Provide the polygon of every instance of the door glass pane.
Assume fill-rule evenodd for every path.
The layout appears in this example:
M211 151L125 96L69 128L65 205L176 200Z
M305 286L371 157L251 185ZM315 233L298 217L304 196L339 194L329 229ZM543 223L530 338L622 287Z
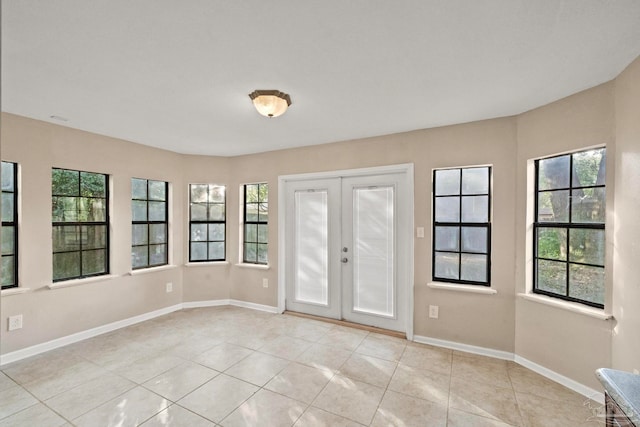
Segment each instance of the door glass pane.
M329 270L328 259L328 195L326 190L312 192L306 191L295 191L294 209L295 221L295 232L294 291L296 301L324 305L328 305L328 274Z
M390 186L372 188L354 188L353 193L353 243L354 247L353 260L354 271L353 284L353 310L367 313L388 316L395 316L394 249L394 209L394 187Z

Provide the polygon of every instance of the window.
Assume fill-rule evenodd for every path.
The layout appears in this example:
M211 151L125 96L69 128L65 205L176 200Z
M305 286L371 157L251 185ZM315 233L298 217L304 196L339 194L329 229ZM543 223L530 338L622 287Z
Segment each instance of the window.
M535 160L535 175L534 262L534 293L543 294L604 309L605 217L606 213L605 198L605 172L606 156L605 147L564 155Z
M108 244L109 246L108 176L103 174L53 168L52 173L52 209L53 253L53 281L67 280L107 274L109 267Z
M433 236L433 280L465 284L490 286L490 238L491 234L490 213L490 189L491 167L470 167L464 168L434 170L433 180L433 203L434 207Z
M264 183L258 184L250 184L244 185L244 227L243 250L243 262L255 264L268 264L267 252L268 232L268 184Z
M220 261L225 260L225 232L226 226L225 187L211 184L190 184L190 239L189 262Z
M132 269L138 269L168 264L168 182L133 178L131 183L132 205Z
M17 255L18 237L17 222L18 214L17 209L18 205L17 172L17 164L2 161L1 165L2 193L2 226L1 261L2 289L10 288L18 286L18 271L17 267L18 259Z

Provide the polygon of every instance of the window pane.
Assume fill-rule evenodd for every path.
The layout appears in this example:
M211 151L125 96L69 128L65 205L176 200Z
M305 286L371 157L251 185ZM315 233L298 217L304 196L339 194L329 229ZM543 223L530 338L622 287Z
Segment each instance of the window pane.
M244 238L245 242L257 242L257 225L255 224L245 224L245 234Z
M571 202L572 216L572 222L595 223L605 223L606 209L606 197L605 188L586 188L588 189L574 190L572 192Z
M551 189L568 188L570 185L570 155L539 160L538 189L539 191Z
M246 210L246 221L251 221L249 222L258 221L258 204L256 203L250 203L252 204L247 204L245 208Z
M132 245L144 245L148 244L148 224L132 224Z
M218 260L225 259L225 247L224 242L212 242L208 244L209 250L209 259L214 260Z
M67 253L53 253L53 279L56 280L71 278L75 278L80 276L80 252L71 252Z
M569 222L569 190L561 190L563 191L541 192L538 195L538 222Z
M456 195L460 194L460 169L452 169L448 170L435 170L435 196L450 195Z
M1 246L1 255L10 255L14 254L15 249L14 244L15 246L15 236L14 232L15 228L12 226L2 226L1 239L2 239Z
M605 230L583 229L570 229L569 234L570 238L569 242L570 246L570 261L604 266L605 254Z
M138 199L147 200L147 180L143 179L139 179L133 178L131 182L132 194L132 199Z
M208 201L212 203L225 203L225 187L223 186L211 185L209 187L209 197Z
M469 252L488 253L488 241L487 228L483 227L462 227L462 251Z
M15 188L14 177L14 164L9 162L1 162L1 185L2 185L1 189L4 191L8 191L13 192Z
M52 169L52 195L65 196L79 196L79 173L75 171L60 169Z
M462 169L462 194L489 194L489 168L470 168L468 169Z
M190 240L195 242L200 241L206 241L207 239L207 224L191 224L191 227Z
M81 192L80 196L89 197L106 197L106 177L104 174L100 174L85 172L80 172Z
M149 244L155 244L166 243L167 241L166 224L149 224Z
M605 181L606 167L606 160L605 149L603 148L573 154L573 187L600 185L604 185Z
M250 262L254 263L257 262L257 244L253 243L245 243L244 246L244 261Z
M209 233L208 240L211 241L224 241L225 239L225 224L209 224Z
M488 196L462 196L462 222L488 222Z
M461 254L461 279L470 281L485 282L487 281L487 255Z
M150 260L149 265L155 265L166 264L167 262L166 245L162 244L158 245L149 245Z
M538 228L537 245L537 257L561 260L566 260L567 248L566 249L567 233L566 229L556 228L545 228Z
M258 243L267 243L268 241L268 226L265 224L261 224L259 225L258 226L257 235L257 239Z
M267 258L267 245L265 244L258 244L257 247L257 262L263 264L267 264L268 259Z
M12 256L2 256L1 261L1 273L2 277L1 286L10 286L15 285L15 273L14 266L15 258Z
M191 213L190 213L192 222L193 221L206 221L207 219L207 204L192 203L191 206Z
M106 272L105 251L104 249L97 250L83 251L82 256L82 275L88 275L102 273Z
M106 217L106 212L105 199L85 198L78 198L79 214L78 221L99 222L104 222Z
M435 255L435 277L440 278L459 279L459 254L450 253L436 252Z
M203 203L207 202L208 196L207 194L208 190L208 185L195 184L190 185L191 202L198 203Z
M133 200L132 203L132 221L147 221L147 202L143 201Z
M459 227L444 227L438 226L435 230L435 250L455 251L459 251Z
M258 221L263 222L268 222L268 204L266 203L260 203L258 208L259 210L259 214Z
M153 202L149 202L149 221L166 221L166 202Z
M144 267L149 265L148 258L148 246L142 246L138 247L132 247L132 267L135 268Z
M249 184L245 186L245 203L256 203L259 201L258 194L258 184Z
M2 207L1 205L2 215L2 221L10 222L14 221L14 193L2 193L1 199Z
M191 260L196 261L201 261L207 259L207 242L192 242L190 248L191 246Z
M149 200L166 201L166 183L161 181L154 181L148 180L149 196Z
M52 199L52 218L53 222L74 222L78 221L78 209L77 202L78 198L74 197L58 197L54 196Z
M435 218L436 222L460 222L460 197L440 197L435 199Z
M53 237L53 251L57 252L76 251L80 250L80 231L78 226L54 226L52 231Z
M101 249L106 248L106 235L107 231L106 226L81 226L82 244L82 249Z
M594 267L571 264L569 268L570 269L569 276L569 296L595 303L604 304L604 268L598 267Z
M537 260L537 275L538 279L537 288L541 290L552 292L561 295L566 295L566 263L543 260Z
M209 206L209 220L214 221L224 221L225 219L225 205L223 204L213 204Z
M268 200L268 184L264 183L260 184L259 185L259 202L267 204Z

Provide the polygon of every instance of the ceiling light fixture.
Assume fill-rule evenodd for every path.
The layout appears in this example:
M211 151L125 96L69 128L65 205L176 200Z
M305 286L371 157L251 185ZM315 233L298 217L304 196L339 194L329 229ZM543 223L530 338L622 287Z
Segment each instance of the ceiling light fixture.
M249 96L253 102L254 106L261 115L272 118L273 117L277 117L285 113L287 109L291 104L291 100L289 95L277 90L256 90L249 95Z

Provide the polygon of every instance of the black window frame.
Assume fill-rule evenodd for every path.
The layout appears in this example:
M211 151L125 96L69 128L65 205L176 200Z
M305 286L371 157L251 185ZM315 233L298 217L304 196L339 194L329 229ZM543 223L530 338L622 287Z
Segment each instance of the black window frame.
M472 166L434 169L432 176L432 203L433 209L432 232L432 280L435 282L443 282L457 284L491 287L491 264L492 196L492 166L487 165L485 166ZM478 196L487 196L487 222L470 222L462 220L462 203L463 197L475 197ZM473 255L486 255L486 281L478 281L461 279L462 273L462 255L466 254ZM472 169L487 169L488 179L487 193L463 193L462 185L463 185L462 175L464 170L469 170ZM462 250L462 228L482 228L486 230L486 252L468 251ZM436 176L438 171L450 171L455 169L460 173L458 194L436 195ZM452 198L456 196L459 200L459 221L436 221L436 200L440 198ZM450 253L458 255L458 279L446 277L441 277L436 275L436 257L437 253ZM450 250L436 249L436 229L439 227L458 227L458 250Z
M131 253L132 257L131 266L132 270L140 270L168 265L169 263L169 206L170 200L169 187L169 183L165 181L134 177L131 179L132 187L131 201L132 205L132 240L131 245L132 251ZM149 208L150 202L164 202L164 221L153 220L149 220ZM166 240L164 243L151 243L150 225L164 225ZM149 182L164 183L165 200L150 199ZM151 246L165 245L165 255L164 262L151 264ZM147 235L146 244L134 244L134 225L146 225L147 230L146 237ZM133 248L147 247L147 264L135 266L133 260L134 253ZM134 220L133 207L134 201L146 202L146 220ZM133 180L146 181L146 198L133 198Z
M534 219L533 226L533 293L563 300L582 304L599 309L605 309L603 304L570 296L570 265L581 265L590 267L601 268L605 274L606 253L604 256L602 265L574 261L570 261L570 240L571 230L602 230L604 240L603 244L606 248L606 221L601 223L572 221L572 210L571 195L573 190L579 190L600 188L604 189L604 208L606 213L606 178L603 184L598 184L582 186L573 186L574 177L573 170L574 155L597 150L605 150L601 162L605 162L606 168L606 145L572 152L535 159L534 163L535 167ZM552 191L569 191L568 216L568 222L539 221L539 193ZM569 186L547 190L539 190L540 173L539 162L560 157L569 157ZM538 257L538 231L546 228L562 229L566 231L566 260ZM540 260L559 262L565 264L565 295L538 288L538 262ZM606 283L603 283L603 296L606 291Z
M243 263L261 265L268 265L268 207L269 203L268 200L269 185L265 182L247 184L243 185L243 242L242 255ZM257 190L258 198L257 202L247 202L247 191L249 186L258 186ZM255 220L247 220L247 206L256 204L258 218ZM256 245L255 259L247 259L248 245ZM255 240L248 240L248 226L256 225ZM259 230L260 226L263 226L267 235L265 242L260 241ZM266 187L267 196L265 200L261 200L260 193L261 187ZM259 247L264 246L264 252L265 258L263 261L259 259ZM265 211L266 220L261 220L262 215L260 214L261 210Z
M13 272L13 283L9 284L4 284L0 286L1 289L9 289L19 287L18 253L18 247L19 243L18 234L18 199L19 195L18 180L18 164L14 162L4 161L3 159L2 164L8 164L12 165L13 171L13 191L6 191L2 189L2 194L12 194L13 210L12 221L1 220L1 225L3 229L10 227L13 228L13 253L9 254L2 254L3 259L4 258L9 256L13 258L12 266ZM4 281L5 276L3 273L2 277Z
M54 167L52 170L52 187L51 185L52 210L56 208L52 200L56 197L92 198L104 200L104 221L54 221L52 211L52 254L53 258L57 254L78 252L80 256L79 259L79 275L60 278L51 277L54 283L65 281L81 279L106 275L110 274L110 175L102 173L63 168L58 168ZM63 194L56 194L53 190L53 174L55 170L71 172L78 174L78 195L74 196ZM55 239L54 235L56 227L77 227L79 251L71 250L55 251ZM103 176L105 181L104 197L82 196L82 174L89 174ZM104 250L104 272L92 273L87 274L83 273L83 252L96 251L98 250ZM104 248L93 248L83 249L83 227L94 227L104 227L105 231ZM52 266L52 275L55 276L55 261Z
M227 247L226 242L227 231L226 222L226 186L217 184L189 184L189 262L193 263L204 262L211 262L226 261L226 251ZM207 202L194 202L192 198L193 195L192 190L192 186L207 186ZM207 246L207 255L206 259L193 259L192 245L195 243L205 243ZM194 204L199 205L205 205L208 219L206 220L193 220L193 208ZM210 225L222 225L224 230L224 236L222 240L211 240L209 229ZM204 240L193 240L193 225L206 225L207 232ZM213 220L209 219L212 205L223 205L224 218L221 220ZM223 243L223 258L215 258L211 256L210 247L210 243ZM223 189L223 202L211 202L210 192L212 191L212 187L218 187Z

